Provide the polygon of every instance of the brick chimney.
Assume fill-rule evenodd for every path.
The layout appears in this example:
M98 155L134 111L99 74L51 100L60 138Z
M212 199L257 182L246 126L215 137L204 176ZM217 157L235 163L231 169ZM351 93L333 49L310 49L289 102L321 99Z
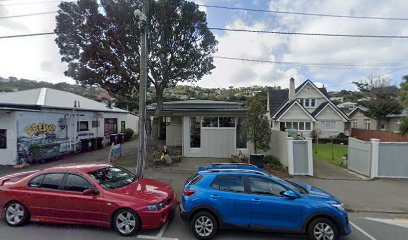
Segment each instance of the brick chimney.
M295 100L295 80L292 76L289 81L290 81L289 88L289 101Z

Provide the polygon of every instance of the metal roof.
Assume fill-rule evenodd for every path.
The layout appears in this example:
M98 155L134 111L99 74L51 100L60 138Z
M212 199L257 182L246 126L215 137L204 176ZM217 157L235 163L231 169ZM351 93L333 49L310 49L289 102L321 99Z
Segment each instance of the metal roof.
M128 113L128 111L113 107L112 108L108 107L105 103L98 102L72 93L64 91L54 89L46 88L40 88L38 89L34 89L0 94L0 107L30 108L41 109L45 108L52 109L70 109L83 110L103 112L109 112Z

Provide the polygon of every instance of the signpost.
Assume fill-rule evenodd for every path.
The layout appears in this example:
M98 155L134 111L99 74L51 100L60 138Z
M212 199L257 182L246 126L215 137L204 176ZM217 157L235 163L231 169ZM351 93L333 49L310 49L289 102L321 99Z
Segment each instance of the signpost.
M114 145L116 144L112 143L111 148L109 153L108 162L111 162L115 160L120 156L121 156L122 150L121 146L120 144Z

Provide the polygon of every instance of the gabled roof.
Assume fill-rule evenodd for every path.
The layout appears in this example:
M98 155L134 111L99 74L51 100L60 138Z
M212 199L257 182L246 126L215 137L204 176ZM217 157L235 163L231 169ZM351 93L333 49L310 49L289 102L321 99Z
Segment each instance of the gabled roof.
M282 90L272 90L268 92L269 97L269 101L270 117L275 119L279 118L278 114L280 114L285 111L292 105L288 100L289 91L287 88ZM295 89L295 95L302 90L304 86L308 83L310 84L325 97L327 101L319 106L311 115L313 117L319 113L328 103L340 116L348 121L348 116L344 113L336 106L332 103L329 97L327 90L323 87L319 89L311 80L307 79ZM303 106L300 107L304 109Z
M34 89L0 94L0 107L10 107L26 109L67 109L84 110L102 112L113 112L126 113L129 112L118 108L113 108L107 107L105 103L98 102L72 93L64 91L54 89L46 88L40 88Z
M270 90L268 93L269 101L270 117L273 117L282 106L288 101L288 97L289 91L288 89L284 89L282 90Z
M316 120L313 115L311 115L297 100L293 100L291 101L286 103L285 106L278 111L275 116L275 120L276 118L277 120L285 114L292 106L296 104L297 105L314 121L316 121Z
M348 121L349 121L349 119L347 115L345 114L332 103L330 102L325 102L321 104L312 112L312 114L315 118L316 117L327 107L331 107L339 116L343 118L343 120Z

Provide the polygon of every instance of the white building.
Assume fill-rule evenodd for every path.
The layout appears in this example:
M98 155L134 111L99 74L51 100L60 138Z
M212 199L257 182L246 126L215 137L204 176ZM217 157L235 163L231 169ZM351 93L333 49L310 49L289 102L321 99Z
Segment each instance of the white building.
M104 143L108 143L110 134L122 133L126 128L130 128L137 132L138 118L121 109L106 106L106 104L98 102L67 92L45 88L15 92L0 94L0 165L11 165L22 164L33 161L34 155L33 148L41 148L42 154L50 157L59 155L73 151L77 149L81 139L102 138Z
M341 111L337 106L332 103L325 88L319 88L308 79L295 89L295 81L292 77L290 80L290 89L272 90L268 92L267 105L267 112L272 124L272 128L276 130L295 130L305 137L309 137L312 130L318 130L320 138L325 138L338 135L339 133L343 133L349 120L346 114Z
M182 146L183 157L205 157L228 158L241 152L247 155L248 151L248 144L242 132L244 122L247 115L247 110L242 108L242 103L236 102L232 102L205 100L188 100L184 101L164 102L162 112L164 116L161 120L160 129L160 133L161 139L165 140L167 146ZM155 109L151 107L147 110L152 113Z

